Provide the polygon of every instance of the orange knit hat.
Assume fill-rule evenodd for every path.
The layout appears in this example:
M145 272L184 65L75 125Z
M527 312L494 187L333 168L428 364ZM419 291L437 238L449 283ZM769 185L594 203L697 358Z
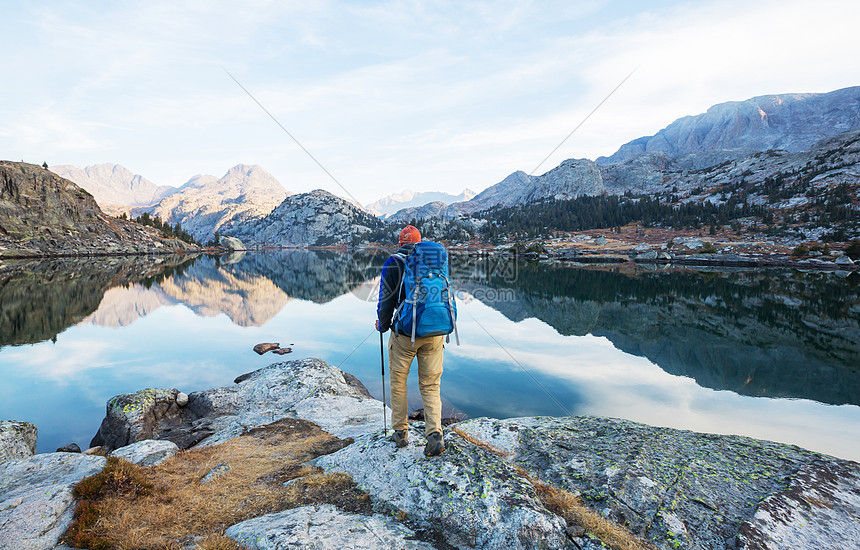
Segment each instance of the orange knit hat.
M421 236L419 230L415 227L411 225L407 225L399 234L399 244L412 243L416 243L421 242Z

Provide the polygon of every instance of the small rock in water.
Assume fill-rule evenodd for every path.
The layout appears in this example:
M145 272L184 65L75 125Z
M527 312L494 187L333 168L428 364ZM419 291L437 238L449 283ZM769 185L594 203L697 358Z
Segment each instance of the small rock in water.
M253 349L257 354L261 355L269 351L276 350L280 348L280 343L260 343L255 345Z
M176 397L176 403L179 407L183 407L187 405L189 401L189 396L183 392L179 392Z
M81 453L81 448L75 443L71 443L57 449L56 452L77 453Z
M282 348L274 350L273 351L274 354L283 355L288 354L286 353L291 353L292 349L289 347L285 348Z

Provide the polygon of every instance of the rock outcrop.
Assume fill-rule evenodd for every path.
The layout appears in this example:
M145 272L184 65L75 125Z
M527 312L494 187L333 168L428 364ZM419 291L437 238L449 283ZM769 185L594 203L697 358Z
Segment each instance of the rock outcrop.
M175 389L145 389L132 394L123 394L113 397L107 402L106 415L97 433L90 443L90 447L102 446L109 452L147 439L157 439L156 434L167 427L180 423L180 413L182 409L176 402L179 391Z
M276 363L240 378L241 382L232 386L191 393L185 406L180 408L176 402L178 389L147 389L131 394L118 395L108 400L106 417L90 446L103 446L110 451L146 439L170 440L183 449L198 445L209 446L228 440L255 426L270 423L282 417L302 418L314 422L333 435L344 438L379 429L382 405L368 395L367 390L354 378L318 359Z
M0 161L0 257L111 254L133 254L187 250L196 248L180 240L163 238L156 229L108 216L102 212L92 195L73 183L39 166L18 162Z
M415 533L409 528L389 517L378 514L367 516L343 512L331 505L317 505L297 508L252 519L230 527L225 534L252 550L284 550L296 548L312 548L316 550L359 550L370 549L431 550L435 547L429 543L413 540Z
M536 489L535 479L577 495L592 509L665 550L692 548L710 549L749 548L840 548L843 540L857 540L858 532L860 465L787 445L736 436L723 436L647 426L630 421L595 417L476 419L460 423L445 433L448 448L439 458L423 457L423 426L417 422L411 427L408 447L396 450L379 427L382 405L355 387L345 373L316 359L277 363L244 376L233 386L193 393L180 416L187 432L203 425L206 437L186 438L200 446L213 445L284 417L308 419L339 437L351 437L355 442L314 460L315 466L348 473L380 508L394 511L411 529L426 528L444 537L446 545L474 548L590 548L595 543L546 508ZM360 536L409 534L406 528L389 521L379 525L371 516L352 518L325 506L262 517L230 528L229 535L256 548L285 548L300 541L319 541L328 525L331 540L337 540L335 526L352 519L361 523ZM171 440L177 428L163 424L151 405L145 415L156 417L152 437ZM314 512L332 522L304 521ZM116 424L118 430L131 430L133 425Z
M735 436L725 436L647 426L624 420L596 417L473 419L445 432L448 449L439 457L423 457L423 424L412 424L408 446L397 450L379 428L382 404L367 395L353 378L316 358L270 365L244 376L233 386L192 393L178 416L189 435L204 420L208 435L195 440L198 446L214 445L284 418L305 418L346 440L312 462L326 470L345 472L372 498L374 512L347 513L330 505L313 505L261 516L230 527L226 535L254 549L280 549L298 546L320 548L542 548L599 549L600 541L549 510L540 496L538 481L577 495L593 510L663 549L844 549L846 542L860 540L860 465L787 445ZM0 464L0 547L53 548L71 519L71 485L105 467L105 458L55 452ZM112 399L105 422L120 431L140 433L141 418L156 441L143 441L114 452L146 463L153 454L133 452L145 448L171 453L177 448L163 440L173 438L176 425L165 424L171 391L142 390L143 400L120 396ZM217 464L208 478L230 470L228 464Z
M382 223L375 217L352 203L323 190L315 190L310 192L289 196L267 216L261 220L245 223L230 233L245 242L260 245L293 246L347 244L360 241L363 235L381 227Z
M860 476L855 463L835 463L827 461L821 461L801 467L786 490L766 498L759 505L753 518L742 525L738 536L739 548L746 550L780 550L786 548L843 548L860 541L860 518L857 514L860 509L860 493L857 488L860 483ZM853 522L844 522L844 517L855 517ZM825 526L829 529L812 528L808 526Z
M126 461L146 467L153 466L160 464L174 455L179 451L179 447L174 443L170 441L147 439L119 448L111 452L109 456L116 457Z
M35 454L37 443L37 427L31 423L15 421L0 421L0 463L23 458L26 458Z
M520 549L540 547L558 549L577 548L567 535L565 521L547 510L537 496L535 487L511 466L492 453L460 438L451 432L446 433L446 450L437 461L423 456L424 439L422 430L412 428L410 432L408 446L399 450L380 432L357 439L355 443L333 454L321 457L314 462L327 470L343 471L351 475L357 484L375 498L405 513L414 522L435 526L445 534L447 543L460 548L495 548Z
M234 237L224 236L220 236L219 240L219 244L229 250L238 251L246 250L246 248L242 241Z
M794 534L795 541L816 540L824 544L815 548L841 548L844 540L856 540L860 532L855 518L860 511L860 500L856 496L860 464L821 455L795 447L738 436L723 436L647 426L625 420L591 417L545 418L477 419L458 424L458 429L509 454L511 461L544 481L581 496L592 507L662 548L734 549L739 537L748 541L744 548L761 548L752 542L767 541L767 534L786 529ZM802 524L792 524L787 508L806 521ZM810 548L804 544L779 546L779 548ZM830 536L839 531L849 534L849 539ZM802 505L804 495L812 497L813 504ZM793 507L782 505L788 498Z
M105 467L106 461L104 457L67 453L38 454L29 458L0 463L0 548L11 549L45 550L54 548L72 521L74 499L72 495L72 487L84 478L98 473Z

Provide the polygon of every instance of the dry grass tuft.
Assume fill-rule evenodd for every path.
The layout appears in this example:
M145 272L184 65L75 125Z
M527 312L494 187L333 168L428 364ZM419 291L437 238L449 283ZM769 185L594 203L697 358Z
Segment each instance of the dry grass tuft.
M570 525L581 526L588 532L596 536L615 550L652 550L654 546L629 532L626 528L620 526L608 520L599 514L587 508L580 498L564 490L542 482L530 479L536 490L537 495L546 508L563 518Z
M221 533L210 535L196 545L199 550L241 550L247 548L243 546L240 546L237 542Z
M371 500L369 495L358 490L352 478L347 474L339 472L327 473L318 472L298 479L287 487L286 496L289 501L296 503L296 506L301 506L319 503L330 503L345 511L366 514L372 512Z
M143 468L114 457L109 457L105 468L99 473L84 479L73 488L73 496L78 499L96 500L108 494L122 494L133 498L137 496L150 494L153 486L148 480Z
M466 433L456 426L452 426L450 429L459 436L470 443L486 450L507 460L513 457L511 454L486 443Z
M596 536L614 550L653 550L654 546L631 533L625 528L610 521L587 507L579 497L564 490L535 479L521 467L511 463L512 467L535 487L536 495L547 509L561 517L570 525L583 527L587 532ZM465 440L501 457L509 460L512 455L492 446L473 437L456 427L450 428Z
M309 460L335 451L353 442L332 437L311 422L295 419L283 419L216 446L181 452L159 466L144 468L111 457L106 470L82 481L75 489L79 501L74 523L63 539L69 544L94 550L168 550L184 548L198 540L197 548L208 550L234 550L239 547L221 533L229 526L251 518L308 504L332 503L346 510L362 512L370 509L370 497L358 490L350 477L345 474L322 474L320 469L302 465ZM205 483L200 480L214 468L222 464L230 465L220 475Z

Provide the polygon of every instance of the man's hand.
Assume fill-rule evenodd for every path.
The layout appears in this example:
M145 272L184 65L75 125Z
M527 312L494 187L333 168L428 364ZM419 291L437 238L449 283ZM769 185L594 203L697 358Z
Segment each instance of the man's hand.
M375 322L375 328L378 332L380 329L379 324L379 320L377 319Z

